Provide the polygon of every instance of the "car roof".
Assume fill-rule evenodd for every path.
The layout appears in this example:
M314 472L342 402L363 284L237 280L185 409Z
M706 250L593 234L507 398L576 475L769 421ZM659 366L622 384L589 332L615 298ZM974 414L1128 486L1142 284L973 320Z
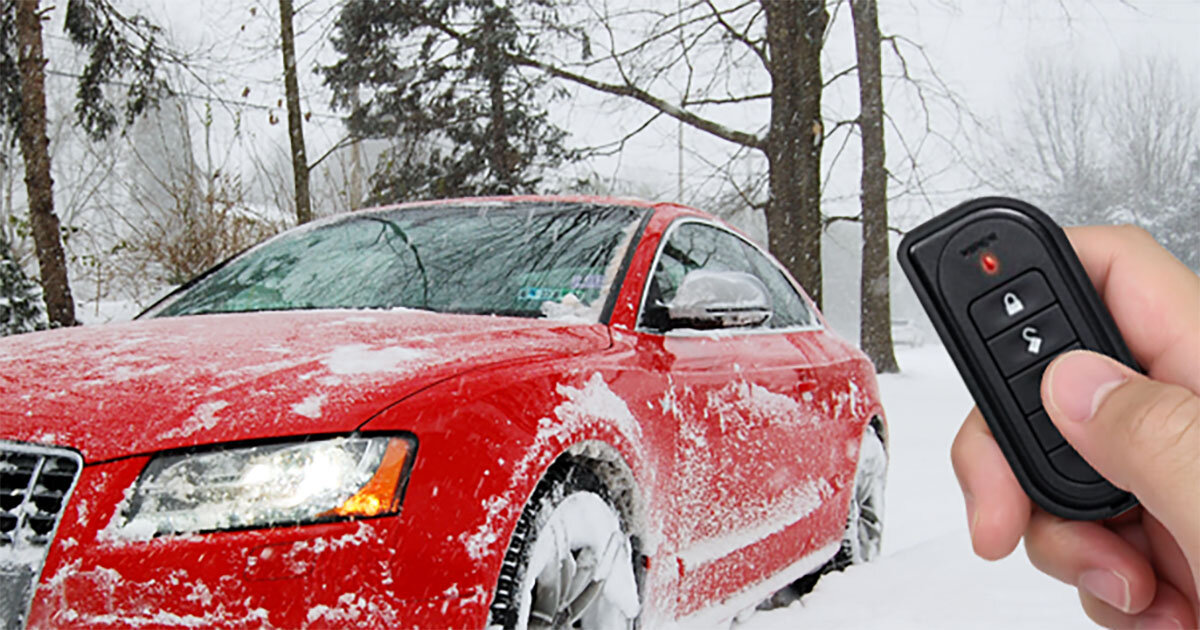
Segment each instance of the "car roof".
M702 211L672 202L654 202L641 199L610 196L582 195L505 195L495 196L465 197L407 202L361 208L354 212L372 212L384 210L439 206L465 205L485 203L577 203L601 205L638 207L651 209L659 213L670 214L672 219L675 215L688 214L702 216L709 216Z

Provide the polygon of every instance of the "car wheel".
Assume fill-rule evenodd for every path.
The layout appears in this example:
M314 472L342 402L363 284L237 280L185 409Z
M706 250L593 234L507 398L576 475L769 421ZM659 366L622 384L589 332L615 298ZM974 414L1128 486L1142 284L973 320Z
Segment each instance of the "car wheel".
M839 551L833 562L833 568L840 570L849 565L872 561L880 554L883 530L884 495L888 457L882 439L873 428L868 428L864 433L859 455L854 487L845 534Z
M608 494L595 474L583 467L570 466L562 470L553 470L539 485L519 520L503 564L491 610L489 626L516 630L550 628L575 628L613 630L634 628L641 603L633 563L631 540L617 512L607 498Z

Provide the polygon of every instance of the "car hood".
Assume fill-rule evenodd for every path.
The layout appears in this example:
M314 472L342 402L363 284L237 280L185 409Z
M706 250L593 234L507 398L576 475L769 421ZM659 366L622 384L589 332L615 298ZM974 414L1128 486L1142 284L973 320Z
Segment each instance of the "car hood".
M0 339L0 438L74 447L92 461L207 443L353 430L386 406L436 382L479 367L513 361L575 354L608 346L610 340L605 326L517 318L440 314L409 310L389 311L316 311L225 314L144 320L114 325L64 329Z

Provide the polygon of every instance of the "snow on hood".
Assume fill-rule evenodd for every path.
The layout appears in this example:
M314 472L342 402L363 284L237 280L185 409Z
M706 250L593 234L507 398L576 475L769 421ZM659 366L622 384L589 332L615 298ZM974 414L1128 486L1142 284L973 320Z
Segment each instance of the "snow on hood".
M107 326L74 328L0 338L0 438L75 447L90 461L204 443L353 430L382 408L430 384L474 368L520 358L566 355L606 347L610 341L603 325L573 325L544 320L432 313L409 310L387 311L312 311L227 314L145 320Z

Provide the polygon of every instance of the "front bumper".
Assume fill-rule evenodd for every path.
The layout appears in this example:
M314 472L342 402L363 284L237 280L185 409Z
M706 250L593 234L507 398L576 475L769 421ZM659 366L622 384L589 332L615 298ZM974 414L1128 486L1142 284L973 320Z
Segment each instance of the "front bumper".
M51 548L29 612L27 627L361 627L480 627L485 624L492 591L478 566L439 556L438 533L414 527L418 506L406 505L399 516L314 525L162 537L141 541L117 539L108 527L126 490L132 486L148 459L139 457L85 467Z

